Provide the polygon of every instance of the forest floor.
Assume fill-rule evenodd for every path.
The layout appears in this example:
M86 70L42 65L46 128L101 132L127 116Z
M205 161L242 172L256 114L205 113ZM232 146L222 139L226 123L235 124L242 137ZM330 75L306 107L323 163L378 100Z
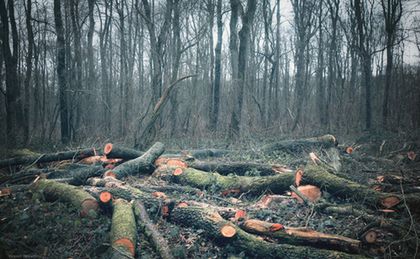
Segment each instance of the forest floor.
M339 197L320 186L322 193L321 201L336 206L353 206L353 212L340 213L316 209L313 205L300 202L286 191L276 196L268 190L256 194L248 192L239 193L234 190L222 191L211 185L204 188L168 183L164 178L146 175L132 175L124 178L125 184L152 193L161 191L172 200L204 203L216 207L233 207L246 211L247 216L241 216L230 219L238 225L248 217L289 227L305 227L324 233L338 235L362 241L358 254L368 257L403 258L419 258L418 250L420 242L418 234L420 214L403 200L396 206L389 209L377 207L366 207L364 202L351 196ZM111 244L110 236L112 217L109 213L101 213L95 218L80 217L78 209L71 205L59 201L47 202L35 195L35 190L24 188L12 188L12 193L0 193L0 258L55 258L107 258ZM312 152L321 160L333 168L338 160L339 168L335 173L341 178L350 180L379 191L405 195L414 194L420 195L420 139L415 137L369 135L351 139L339 140L338 157L333 157L323 149L310 147L288 152L263 153L257 148L263 146L254 144L223 156L203 158L199 161L215 161L228 164L235 161L250 162L270 165L279 164L296 172L301 166L312 162L308 154ZM260 256L250 253L245 249L240 249L232 242L219 241L205 234L207 230L175 223L168 219L158 206L146 206L149 216L157 229L167 242L173 258L254 258ZM144 237L142 230L138 228L135 249L135 258L161 258L150 239ZM0 170L0 189L9 186L19 186L32 183L34 178L19 179L12 182L10 176L20 171L29 169L27 165L4 168ZM63 161L30 166L35 169L60 167ZM363 239L368 231L374 231L376 236L372 242ZM259 176L261 172L251 169L243 174L252 177ZM261 239L268 243L282 242L263 235ZM385 175L402 181L384 183ZM278 197L269 203L263 204L269 196ZM395 225L388 228L380 223L387 221ZM85 186L85 190L94 193L95 189ZM352 153L348 152L347 147L352 147ZM313 257L307 253L301 257Z

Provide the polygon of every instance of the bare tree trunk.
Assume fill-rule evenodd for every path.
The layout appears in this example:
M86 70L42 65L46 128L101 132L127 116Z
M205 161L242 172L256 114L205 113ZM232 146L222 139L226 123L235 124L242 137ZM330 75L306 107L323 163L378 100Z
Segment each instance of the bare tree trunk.
M9 10L7 10L4 0L0 0L0 5L1 26L0 35L2 45L3 55L6 68L6 106L7 142L8 146L13 147L17 142L16 138L17 134L18 126L17 122L20 121L21 110L22 108L20 98L19 80L17 73L17 63L18 41L16 28L16 24L14 16L14 6L13 1L9 0L7 6ZM9 39L9 23L9 19L12 29L13 53L10 48Z
M371 80L372 76L371 65L371 55L369 52L369 40L366 41L366 28L365 30L366 25L365 16L362 11L362 7L363 3L359 0L354 0L354 9L357 25L357 31L359 35L359 54L363 62L362 66L363 66L362 70L363 76L362 75L363 83L365 90L365 129L370 131L372 124L372 119L371 96Z
M382 121L384 129L388 128L389 107L390 87L392 83L393 61L393 52L396 35L397 28L402 16L402 5L401 0L386 0L381 0L381 3L385 22L386 38L386 53L387 57L386 74L385 83L384 98L382 108Z
M83 108L85 101L85 94L83 94L84 88L83 76L82 71L82 59L81 38L81 34L79 22L79 14L78 1L72 0L70 4L71 22L73 34L74 54L74 74L75 78L73 78L75 87L75 92L73 100L74 104L73 108L75 113L73 111L74 121L74 126L72 139L77 139L78 134L82 124L81 123L84 118L85 113Z
M54 0L54 14L55 24L57 39L57 68L58 82L59 92L60 110L61 132L61 140L63 144L67 144L70 139L69 117L67 95L66 73L65 70L66 65L65 54L65 46L64 31L62 19L60 0Z
M96 93L96 79L94 57L93 42L93 38L95 26L94 13L95 0L88 0L89 20L89 25L87 37L87 64L88 62L87 69L87 79L86 90L90 93L87 97L87 105L91 106L93 101L96 108L97 105L96 99L93 94ZM92 113L87 113L87 119L92 122L88 130L96 128L96 116L92 116Z
M247 62L248 49L250 34L250 30L253 23L256 7L256 0L247 0L247 8L246 12L243 16L242 23L242 27L239 33L239 38L238 67L238 77L234 85L236 100L234 104L230 125L229 131L230 139L234 139L240 137L240 126L242 113L244 94L244 86L245 82Z
M181 39L180 16L180 0L174 0L173 7L173 13L174 11L173 20L173 38L172 61L172 72L171 81L174 82L178 77L179 68L180 64L181 52ZM175 134L177 123L177 111L178 107L177 96L177 89L174 89L170 97L170 102L172 107L170 116L171 122L171 130L170 135L172 138Z
M299 123L301 123L302 116L302 112L306 98L305 99L306 85L306 58L305 53L310 40L315 33L315 30L312 29L314 22L314 10L316 5L314 1L295 0L291 2L295 13L295 24L297 37L296 40L296 56L295 60L296 64L295 85L295 101L294 101L296 109L295 120L291 131L295 131Z
M26 61L26 72L24 84L25 88L25 93L24 116L24 135L23 133L24 139L23 143L27 144L29 140L30 116L30 87L32 72L32 58L34 42L34 37L32 28L31 19L32 4L31 0L27 0L26 13L26 23L28 38L28 47Z
M318 79L317 90L317 101L318 111L319 115L320 129L324 129L327 128L327 115L325 102L325 98L324 75L324 43L322 23L323 17L322 8L323 10L323 1L319 1L318 27L319 32L318 47L318 62L317 75Z
M221 53L222 51L223 32L222 9L222 0L217 0L216 14L217 18L217 41L215 49L215 76L212 97L213 97L211 110L210 117L210 128L213 130L217 130L219 110L221 77L222 71Z
M112 4L113 6L112 0L109 4L106 0L105 5L105 21L103 27L101 25L101 32L99 36L100 40L100 52L101 64L102 94L102 104L103 116L104 134L109 134L111 131L111 106L112 108L110 89L110 80L108 76L108 61L107 57L108 37L110 30L112 10ZM107 14L109 9L109 15Z

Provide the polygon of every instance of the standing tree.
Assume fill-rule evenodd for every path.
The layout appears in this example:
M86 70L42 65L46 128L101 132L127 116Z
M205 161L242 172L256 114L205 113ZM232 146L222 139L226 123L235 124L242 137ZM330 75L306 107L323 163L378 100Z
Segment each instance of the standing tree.
M16 144L16 139L18 127L18 122L22 121L22 110L19 81L17 70L18 60L18 35L14 13L14 0L9 0L7 5L8 11L6 8L5 0L0 0L0 13L1 23L0 36L4 60L6 68L6 113L7 135L7 144L12 147ZM12 32L12 41L13 53L10 47L9 36L9 19Z
M370 40L371 28L369 29L369 25L367 19L369 19L366 14L365 5L361 0L352 0L352 6L354 13L356 22L356 26L358 35L358 53L361 59L362 63L362 80L365 91L365 129L370 131L372 124L371 86L372 76L372 66Z
M402 14L402 4L401 0L381 0L381 4L383 12L385 25L386 37L386 53L387 61L386 70L385 87L383 104L382 109L382 117L383 127L386 129L388 125L389 108L390 88L392 81L394 46L396 38L396 34L398 27Z
M65 66L66 68L65 51L65 43L63 21L62 23L61 5L60 0L54 0L54 16L56 33L57 37L56 44L57 52L56 56L57 60L57 70L59 94L59 100L61 128L61 140L63 144L67 144L70 140L70 129L69 116L67 96L67 88Z
M315 14L316 1L310 0L293 0L292 5L295 16L294 16L296 36L296 48L295 61L296 65L295 84L295 102L296 112L295 119L292 130L295 130L301 121L303 107L306 100L305 96L306 90L306 76L305 74L307 62L306 62L309 57L306 56L308 46L311 39L317 31L314 26L315 22Z
M248 48L250 36L250 32L253 21L255 14L257 0L248 0L246 12L242 16L242 27L239 33L239 49L238 54L237 67L237 79L233 73L233 84L235 91L235 99L230 123L229 134L230 139L236 138L240 136L240 126L244 95L244 88L246 73L247 64ZM231 0L231 5L237 8L241 6L239 1L235 0ZM234 12L233 8L231 12Z
M214 82L212 90L212 95L213 99L211 100L210 123L210 127L213 131L217 129L219 109L220 91L221 80L222 70L222 59L221 59L223 35L222 7L222 0L217 0L216 12L217 26L217 41L215 49L215 63Z

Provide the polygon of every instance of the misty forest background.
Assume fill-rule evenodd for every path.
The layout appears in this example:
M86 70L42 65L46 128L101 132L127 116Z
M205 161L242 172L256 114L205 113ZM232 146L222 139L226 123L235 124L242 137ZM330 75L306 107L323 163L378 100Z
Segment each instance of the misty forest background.
M267 137L329 133L341 135L358 134L367 131L415 132L420 126L420 5L417 1L387 0L281 0L197 0L53 0L0 0L0 91L0 142L13 146L61 142L65 144L111 139L119 140L142 149L156 139L223 139L231 141L241 140L256 136Z

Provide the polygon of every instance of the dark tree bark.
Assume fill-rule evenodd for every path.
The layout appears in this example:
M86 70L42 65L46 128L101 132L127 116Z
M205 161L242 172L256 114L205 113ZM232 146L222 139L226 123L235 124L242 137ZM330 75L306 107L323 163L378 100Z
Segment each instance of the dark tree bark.
M319 35L318 44L317 77L318 82L317 83L317 104L319 116L320 128L325 129L327 125L327 117L325 101L324 73L324 43L322 23L323 21L323 12L322 14L323 6L323 1L319 2L318 25Z
M18 135L18 121L21 121L22 109L20 94L19 81L17 70L18 37L15 18L14 15L14 0L9 0L7 5L8 11L6 8L5 0L0 0L0 7L1 27L0 34L2 49L6 70L6 109L7 145L13 147L17 142L16 138ZM9 34L9 19L12 30L12 39L13 53L10 47Z
M181 39L180 16L180 0L173 0L173 24L172 22L173 30L172 67L172 72L171 81L173 82L177 80L178 76L179 69L181 57ZM171 122L171 130L170 135L174 137L177 124L177 111L178 107L177 94L177 89L174 89L170 97L170 102L172 107L170 116Z
M222 0L217 0L216 12L217 20L217 41L215 49L215 68L214 77L215 77L214 81L212 97L213 97L210 115L210 128L213 130L217 130L218 119L219 113L220 91L221 82L222 68L221 56L223 36L223 32L222 9Z
M72 120L74 124L71 138L76 139L78 134L81 127L82 118L84 118L86 113L83 108L85 101L84 95L82 93L85 89L84 85L84 81L82 72L82 57L81 34L81 29L79 23L79 4L77 0L73 0L68 4L70 5L71 27L73 33L74 61L74 78L72 78L75 87L74 90L76 91L72 99Z
M365 91L365 129L370 130L372 126L372 118L371 95L372 67L371 62L370 43L367 37L366 25L367 27L366 18L364 12L363 3L359 0L354 0L353 6L354 10L354 14L356 19L356 25L358 36L358 41L359 55L362 61L362 78Z
M384 129L388 128L389 112L389 107L390 89L392 82L393 76L392 78L393 66L394 46L396 38L396 33L402 14L402 0L381 0L381 4L383 12L385 25L386 37L386 54L387 58L386 73L384 94L384 98L382 108L382 120Z
M28 47L26 61L26 72L24 84L25 90L25 95L24 114L25 118L24 119L24 133L23 135L24 139L24 143L28 143L29 139L30 117L30 86L32 74L32 59L34 43L34 37L31 20L32 6L32 0L27 0L26 13L26 23L28 38Z
M313 27L315 17L314 10L316 5L314 1L295 0L291 2L295 15L294 22L295 20L296 40L296 52L295 61L296 65L295 84L295 105L296 109L295 120L292 128L292 132L296 129L302 118L302 111L306 100L305 96L306 88L306 70L307 62L306 64L307 57L305 54L310 40L314 35L316 31Z
M328 64L327 99L325 100L326 106L324 112L325 119L324 121L327 125L329 131L331 124L331 120L329 115L332 104L332 95L334 87L334 84L336 84L337 48L337 24L339 17L338 18L339 12L339 7L340 1L336 0L328 0L327 2L330 15L331 25L331 38L329 47L328 58Z
M108 64L107 52L109 41L107 40L109 36L110 32L112 17L112 10L113 2L105 1L105 20L102 25L102 19L101 22L101 31L99 35L100 54L101 64L102 97L103 117L104 133L109 134L111 130L111 109L112 105L111 101L110 84L111 79L108 74L109 73Z
M57 38L56 42L57 46L57 70L59 93L59 99L61 131L61 140L63 144L67 144L70 140L70 125L69 120L68 101L67 92L66 73L65 69L66 65L65 48L64 28L63 26L60 0L54 0L54 14L55 26Z
M247 9L242 18L242 27L239 33L239 37L238 66L238 76L236 80L234 79L233 85L235 90L235 97L234 105L231 118L229 130L230 139L238 138L240 135L240 127L241 121L244 96L244 85L246 82L246 71L247 65L248 47L249 43L251 26L252 26L255 14L257 1L255 0L247 0Z

